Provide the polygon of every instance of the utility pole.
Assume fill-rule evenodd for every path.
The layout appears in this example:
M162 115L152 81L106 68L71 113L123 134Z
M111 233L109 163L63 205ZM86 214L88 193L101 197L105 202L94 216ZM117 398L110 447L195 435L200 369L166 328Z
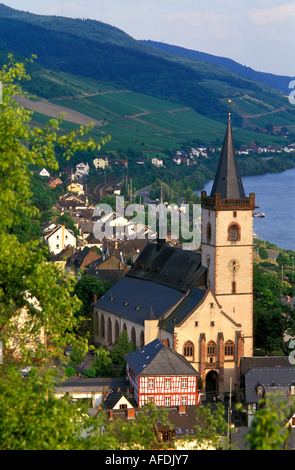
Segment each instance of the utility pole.
M231 405L231 395L232 383L232 379L230 376L230 389L229 398L228 415L228 419L227 434L227 438L228 448L230 448L231 444L231 412L232 414Z

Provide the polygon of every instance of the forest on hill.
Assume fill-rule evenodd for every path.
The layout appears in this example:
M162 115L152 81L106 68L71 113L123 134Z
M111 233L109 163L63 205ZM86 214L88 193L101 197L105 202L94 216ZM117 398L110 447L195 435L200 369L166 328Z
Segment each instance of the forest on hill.
M148 40L150 41L142 41L143 43L151 46L171 54L173 54L192 59L195 59L221 66L222 67L240 76L266 84L275 89L287 94L289 93L288 86L293 77L277 75L269 73L261 72L254 70L250 67L241 64L229 58L217 56L194 50L192 50L164 43Z
M247 114L250 106L248 102L249 95L255 103L255 114L264 113L270 109L284 107L285 117L294 122L295 112L292 107L288 107L283 95L264 84L241 76L217 64L209 63L203 60L181 57L176 54L170 54L135 40L119 29L98 21L36 15L11 9L2 4L0 8L0 34L1 46L9 51L24 57L30 57L32 53L37 55L39 64L45 67L109 83L132 91L167 100L190 108L205 116L220 122L226 122L228 107L227 103L229 97L237 98L231 109L234 125L241 127L243 123L243 114ZM248 101L243 103L246 94Z

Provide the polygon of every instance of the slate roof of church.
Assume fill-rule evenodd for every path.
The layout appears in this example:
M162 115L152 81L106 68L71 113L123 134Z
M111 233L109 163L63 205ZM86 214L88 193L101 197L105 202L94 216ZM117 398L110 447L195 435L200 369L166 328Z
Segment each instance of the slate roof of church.
M154 376L171 376L182 375L180 376L192 375L199 376L198 372L193 367L184 357L163 344L159 339L156 339L139 349L125 356L126 362L137 376L147 376L145 375Z
M185 298L194 284L205 284L206 268L201 267L201 254L165 245L159 245L150 242L140 254L133 266L122 278L93 305L95 306L137 323L143 325L145 320L150 319L151 308L153 311L153 319L162 317L169 312L174 310ZM189 296L179 313L179 319L188 314L188 310L193 308L192 300L199 302L206 291L197 290ZM170 321L169 328L173 331L173 325Z
M177 290L183 292L188 292L191 287L199 281L201 282L202 278L206 272L206 268L201 266L201 254L196 252L181 249L181 248L165 245L158 245L154 243L149 243L140 254L132 267L126 274L126 276L148 281L152 281L157 283Z
M210 196L211 198L216 194L221 194L221 198L226 199L241 199L246 197L236 156L230 115L229 115L227 127L222 150L217 171L215 177Z
M144 325L144 320L149 319L151 307L157 319L161 318L165 313L176 306L186 296L183 292L157 283L130 277L124 276L93 305L142 325Z

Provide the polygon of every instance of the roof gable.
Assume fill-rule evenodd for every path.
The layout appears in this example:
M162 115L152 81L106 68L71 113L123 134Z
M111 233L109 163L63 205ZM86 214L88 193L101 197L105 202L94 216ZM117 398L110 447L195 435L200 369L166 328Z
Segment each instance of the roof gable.
M159 339L155 339L155 340L142 347L142 348L125 356L126 361L136 375L145 376L179 376L193 375L197 377L198 373L184 357L163 344Z

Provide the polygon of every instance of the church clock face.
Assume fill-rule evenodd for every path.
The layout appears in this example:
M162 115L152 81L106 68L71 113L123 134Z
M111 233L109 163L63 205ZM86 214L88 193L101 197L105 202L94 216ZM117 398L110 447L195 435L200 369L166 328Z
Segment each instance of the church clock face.
M240 263L237 259L233 259L229 261L228 266L229 271L230 271L234 273L238 271L240 267Z

